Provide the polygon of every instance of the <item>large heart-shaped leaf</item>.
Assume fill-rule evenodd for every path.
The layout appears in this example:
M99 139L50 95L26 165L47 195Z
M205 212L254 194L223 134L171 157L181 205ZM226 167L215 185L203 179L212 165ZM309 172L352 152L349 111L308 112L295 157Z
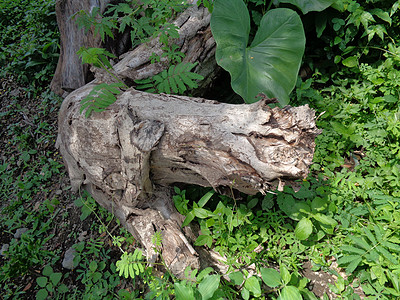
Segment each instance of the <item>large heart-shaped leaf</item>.
M299 69L305 46L305 35L300 17L292 10L284 8L273 9L263 16L260 25L252 43L248 48L250 28L250 19L248 11L242 0L219 0L215 2L211 22L211 28L217 44L216 60L218 64L231 74L231 84L234 91L244 98L248 104L257 101L256 96L261 92L271 98L275 96L282 105L286 105L289 101L289 94L295 86Z
M289 3L294 5L297 7L305 14L311 11L322 11L330 6L335 2L332 0L279 0L280 3Z

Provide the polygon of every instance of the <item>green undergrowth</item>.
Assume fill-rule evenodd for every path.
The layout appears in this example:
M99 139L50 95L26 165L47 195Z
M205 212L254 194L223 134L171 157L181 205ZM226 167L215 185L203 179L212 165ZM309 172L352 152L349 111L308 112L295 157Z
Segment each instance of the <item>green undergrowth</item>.
M307 41L304 63L309 67L312 73L298 80L290 99L294 106L307 104L316 110L317 126L323 131L317 138L314 159L309 176L292 187L286 186L283 190L252 196L235 194L220 195L209 189L187 186L175 187L174 202L178 211L185 216L184 225L200 232L194 246L216 250L228 267L224 275L211 268L200 270L185 269L185 278L178 279L171 274L161 260L151 266L145 259L145 253L114 216L98 205L86 192L72 193L61 158L55 147L57 114L61 100L41 85L51 78L57 56L53 1L3 1L0 5L1 52L0 129L0 246L8 245L0 259L0 286L3 299L317 299L312 288L316 283L305 276L304 267L310 263L312 271L335 276L335 282L326 283L329 289L321 298L354 299L400 299L400 140L400 52L398 31L399 17L399 1L377 1L319 1L334 4L325 11L302 15ZM140 84L155 91L183 92L192 84L176 81L194 65L181 65L181 55L169 38L176 38L176 28L169 26L163 41L164 57L171 60L171 67L160 75ZM137 34L131 36L131 44L138 44L156 32L145 24L151 23L161 30L172 13L166 15L165 3L156 9L156 1L146 0L147 6L141 6L144 18L133 24L127 16L138 13L126 6L116 7L111 11L123 16L122 31L129 26L135 29ZM258 25L269 5L268 1L245 1L249 10L252 25ZM62 261L68 248L75 251L72 270L63 268ZM163 237L158 231L153 238L154 247L159 253ZM105 63L100 49L89 52L96 61ZM295 4L303 1L275 1L296 10ZM104 35L109 35L103 26L108 19L97 25ZM212 11L214 1L198 1L206 5ZM28 80L33 84L23 87L17 84ZM172 1L176 8L182 8L179 1ZM24 229L20 237L13 236L20 229ZM151 19L158 14L161 19Z
M39 1L21 0L16 1L10 0L1 0L0 5L0 75L13 74L17 79L25 84L29 83L34 84L38 87L48 83L51 79L54 73L59 54L59 44L58 43L59 35L54 7L56 1L52 0L43 0Z

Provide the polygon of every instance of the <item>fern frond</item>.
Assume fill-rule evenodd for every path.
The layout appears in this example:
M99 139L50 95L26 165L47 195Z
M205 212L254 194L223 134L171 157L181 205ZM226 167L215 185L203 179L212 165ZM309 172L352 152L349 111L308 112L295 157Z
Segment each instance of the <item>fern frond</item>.
M101 112L105 110L105 109L116 101L116 96L122 92L118 89L124 87L124 83L114 83L110 84L102 83L93 88L91 92L86 97L81 100L81 104L80 113L82 113L86 108L85 118L89 117L92 112L93 111L97 112Z

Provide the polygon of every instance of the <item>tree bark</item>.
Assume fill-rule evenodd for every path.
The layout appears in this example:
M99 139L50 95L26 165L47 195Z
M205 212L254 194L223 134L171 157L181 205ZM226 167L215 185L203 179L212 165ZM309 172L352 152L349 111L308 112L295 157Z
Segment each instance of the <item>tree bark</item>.
M131 89L121 94L116 102L102 113L94 113L87 119L79 112L81 100L91 91L95 84L88 84L68 96L64 101L60 110L58 144L69 173L73 190L78 190L82 185L91 192L98 202L116 215L127 228L146 248L148 258L153 261L156 257L150 237L157 231L161 231L164 237L162 252L165 261L170 269L179 276L188 265L198 268L199 262L196 253L181 230L183 218L176 211L167 187L174 183L181 182L213 187L217 190L232 188L250 194L267 191L280 180L304 178L312 161L315 146L314 139L320 132L315 126L314 113L308 106L297 107L273 108L268 107L269 99L265 98L257 103L249 105L233 105L197 98L161 94L157 95L142 92ZM192 236L190 232L186 232L186 236Z
M99 36L94 36L92 31L85 33L83 29L78 29L78 25L72 17L76 13L82 10L89 12L95 7L99 7L103 12L105 7L111 0L106 0L102 1L94 0L80 1L82 0L57 0L55 8L58 26L60 33L60 54L58 63L50 86L53 92L61 96L66 92L70 92L84 85L94 78L89 79L89 65L84 65L76 53L82 46L89 47L100 47L102 43Z

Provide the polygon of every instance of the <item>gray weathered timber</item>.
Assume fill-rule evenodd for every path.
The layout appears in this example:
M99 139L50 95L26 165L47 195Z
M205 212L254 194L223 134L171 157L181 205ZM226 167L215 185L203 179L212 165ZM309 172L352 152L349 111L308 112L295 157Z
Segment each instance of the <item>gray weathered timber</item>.
M321 132L316 128L314 112L307 105L299 107L269 108L267 98L250 105L231 105L203 99L179 96L150 94L130 89L120 95L117 101L104 112L94 113L88 118L79 113L80 102L96 84L89 84L72 93L65 99L60 110L58 144L69 173L73 189L77 191L81 187L88 189L99 203L115 214L128 229L146 248L148 258L154 261L155 257L151 237L155 231L161 231L164 237L162 252L165 262L177 276L189 265L199 267L197 254L190 244L191 232L181 230L182 218L176 211L167 187L177 182L190 183L212 187L217 190L229 187L250 194L268 191L277 181L304 178L312 161L315 146L314 139Z

